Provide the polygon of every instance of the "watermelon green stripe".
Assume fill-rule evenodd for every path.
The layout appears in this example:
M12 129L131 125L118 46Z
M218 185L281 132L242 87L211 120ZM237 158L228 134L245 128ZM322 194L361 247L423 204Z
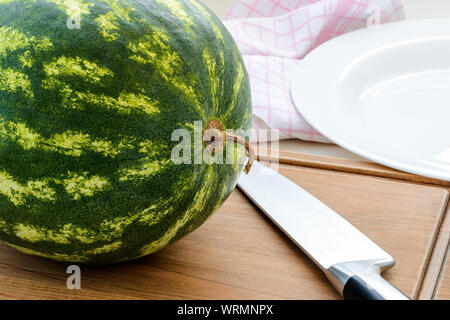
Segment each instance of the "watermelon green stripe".
M222 30L219 26L214 20L210 12L202 5L196 0L190 0L190 1L208 21L212 27L215 34L218 39L223 43L225 43L225 39Z
M120 26L118 20L113 12L109 12L101 15L97 18L95 20L99 26L101 34L106 41L113 41L118 39L119 35Z
M160 213L157 209L158 205L154 205L131 217L121 217L110 220L106 220L101 223L97 230L85 229L77 227L70 223L56 229L50 229L43 227L37 227L20 223L16 225L8 225L8 232L24 240L31 242L50 241L61 244L69 244L75 240L85 244L89 244L100 241L110 242L113 239L121 237L125 228L137 222L148 227L156 224L167 214L169 210ZM0 219L0 227L6 230L7 222Z
M217 111L218 107L219 107L220 101L221 96L218 94L222 88L222 80L220 76L219 67L212 53L206 48L203 52L203 56L204 64L208 71L209 79L210 95L212 98L212 107L211 105L213 111Z
M169 162L169 160L163 161L154 160L150 157L147 157L140 160L137 165L126 168L121 170L120 175L120 181L127 181L132 180L137 178L139 179L142 177L150 177L157 172L162 170Z
M141 249L141 257L158 251L168 245L172 240L180 231L187 227L187 231L189 232L193 230L194 226L188 224L192 221L196 219L204 206L204 200L213 197L226 197L230 191L228 185L223 185L221 189L217 189L215 185L215 170L214 166L208 167L208 169L203 180L203 184L197 194L195 194L193 201L190 206L180 218L159 238ZM222 203L216 203L212 210L213 211L217 210ZM239 169L239 164L234 166Z
M229 117L230 115L233 111L240 97L239 96L242 90L246 76L246 72L242 62L239 61L239 57L235 55L237 71L234 81L231 99L231 102L228 108L225 113L225 118Z
M183 4L183 1L173 0L156 0L160 5L168 9L173 16L181 20L185 27L189 28L194 25L194 18L188 13L186 9L185 4Z
M56 201L56 189L49 186L58 184L64 187L67 194L71 196L75 201L87 196L92 196L97 192L105 190L109 185L108 179L98 176L90 176L88 172L84 172L80 174L68 172L68 174L60 179L30 180L25 184L22 184L15 179L9 173L2 171L4 172L0 172L0 193L7 197L14 205L26 204L26 198L33 197L44 201L48 201L52 202ZM150 169L146 169L145 173Z
M132 60L145 65L153 65L158 73L165 81L183 94L190 104L194 106L197 112L201 114L203 119L206 119L203 108L199 101L198 93L190 83L186 83L185 81L183 72L184 64L178 53L171 48L169 44L170 37L161 30L156 30L151 37L146 37L145 41L140 41L136 43L129 43L128 47L135 54L131 56ZM195 80L191 80L193 83Z
M32 64L33 62L31 58L31 53L29 51L25 51L23 55L19 56L19 59L22 65L22 67L28 67L28 68L32 67Z
M29 180L26 184L22 184L16 180L10 175L6 172L0 170L0 193L8 199L12 203L16 206L20 205L25 203L27 197L33 197L39 199L43 201L55 201L54 197L56 193L53 189L49 186L47 181L38 181Z
M28 46L30 39L23 33L18 31L13 28L6 26L0 26L0 56L5 57L8 51L14 51Z
M107 178L98 176L89 176L89 172L84 172L81 174L68 172L68 177L62 180L56 180L57 183L61 183L68 194L71 195L74 200L78 200L86 196L93 196L96 192L100 192L106 189L110 186L110 182Z
M116 17L128 22L128 21L132 21L132 20L131 16L132 12L136 10L136 7L134 6L132 1L114 0L105 0L101 2L105 2L111 9L112 10L108 12L113 12Z
M47 82L51 83L52 80L61 76L77 76L81 77L83 81L94 84L101 83L103 78L109 76L110 78L114 74L109 70L105 68L101 67L94 63L87 60L76 57L75 58L62 56L49 63L43 64L44 71L47 76ZM48 86L51 87L50 83Z
M171 160L171 151L180 142L170 140L176 129L186 129L194 138L195 122L202 121L204 126L213 119L229 130L247 130L251 128L251 102L249 81L239 51L230 34L214 14L197 0L0 0L0 134L0 240L25 253L68 263L107 264L134 259L157 251L197 229L226 199L234 188L243 168L242 164L219 164L211 163L175 165ZM80 7L80 29L66 27L68 19L77 13L73 6ZM231 154L236 147L228 142L224 153ZM199 156L204 150L196 148L191 157ZM245 157L245 149L238 147L240 157Z
M33 92L31 89L31 83L26 74L10 69L0 69L0 90L5 91L12 93L22 93L28 98L33 98Z
M69 254L54 252L49 254L40 252L35 250L8 243L7 244L16 249L24 253L28 254L42 257L47 258L58 261L76 261L80 263L89 263L91 258L89 257L92 255L103 255L119 249L124 244L120 241L116 241L116 242L109 244L87 251L83 254Z
M145 140L138 142L130 138L121 140L117 144L111 141L98 139L92 139L89 135L68 130L60 134L56 134L46 139L32 129L27 127L25 123L19 122L7 121L0 116L0 138L6 140L11 140L22 147L25 150L36 149L44 151L57 152L69 156L78 157L87 152L94 152L99 153L106 157L115 157L123 151L127 149L135 149L138 153L156 156L155 154L168 146L163 145L158 145L150 140Z

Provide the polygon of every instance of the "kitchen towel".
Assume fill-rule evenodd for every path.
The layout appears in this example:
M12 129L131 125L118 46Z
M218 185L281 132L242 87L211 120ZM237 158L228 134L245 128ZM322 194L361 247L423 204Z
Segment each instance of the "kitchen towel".
M261 142L276 139L276 135L264 134L272 129L278 129L280 139L296 138L309 141L328 143L330 142L310 126L297 110L291 99L290 92L290 83L299 62L312 50L332 38L351 31L365 27L374 27L378 24L396 21L404 18L404 11L401 0L237 0L228 12L224 23L236 41L242 53L250 77L253 101L254 129L267 129L261 134L254 134L252 140Z

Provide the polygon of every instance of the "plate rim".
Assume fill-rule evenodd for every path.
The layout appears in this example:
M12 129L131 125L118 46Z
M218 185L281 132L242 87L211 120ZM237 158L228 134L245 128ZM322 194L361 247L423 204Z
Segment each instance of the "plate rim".
M352 143L328 133L326 129L321 127L308 112L301 109L300 96L293 91L300 86L296 84L301 76L298 76L303 68L305 63L308 63L308 59L312 54L325 48L331 46L345 38L354 37L356 33L357 35L373 31L368 28L363 28L339 36L328 41L311 51L305 58L301 60L295 72L290 85L290 92L291 98L296 109L302 116L312 127L329 140L347 150L364 158L394 169L408 173L421 176L439 180L450 181L450 173L443 170L430 170L416 166L403 163L403 162L382 156L354 145ZM397 25L401 24L408 25L415 25L416 28L420 25L443 24L450 26L450 19L422 19L420 20L410 20L393 22L382 25L378 31L383 30L388 30L393 25ZM376 45L371 49L376 50ZM448 34L450 37L450 30Z

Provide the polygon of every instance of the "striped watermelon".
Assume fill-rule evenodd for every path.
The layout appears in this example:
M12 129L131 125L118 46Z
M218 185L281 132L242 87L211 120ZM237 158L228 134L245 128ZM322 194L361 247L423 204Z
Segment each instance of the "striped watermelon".
M171 151L179 142L170 139L174 130L185 129L194 134L194 121L201 121L205 125L213 120L225 129L249 129L251 125L251 104L248 76L235 43L218 18L196 0L0 0L0 239L22 252L64 262L90 264L103 264L129 260L156 252L200 226L230 195L243 168L243 164L175 164L171 159Z

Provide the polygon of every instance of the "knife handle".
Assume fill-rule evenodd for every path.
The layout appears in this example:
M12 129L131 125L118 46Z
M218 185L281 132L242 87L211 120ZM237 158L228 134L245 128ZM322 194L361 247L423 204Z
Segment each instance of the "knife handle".
M387 297L382 295L374 289L366 282L358 276L352 276L347 282L344 287L343 292L343 296L345 300L387 300ZM384 295L388 295L386 291ZM387 285L391 286L388 282ZM394 290L398 291L397 289Z
M381 270L385 270L393 266L396 261L387 259L380 261L359 261L339 264L332 267L325 272L327 276L338 291L347 300L410 300L406 295L387 281L381 275Z
M358 276L352 276L347 282L344 287L343 292L343 296L345 300L387 300L372 288L368 286L368 284Z

